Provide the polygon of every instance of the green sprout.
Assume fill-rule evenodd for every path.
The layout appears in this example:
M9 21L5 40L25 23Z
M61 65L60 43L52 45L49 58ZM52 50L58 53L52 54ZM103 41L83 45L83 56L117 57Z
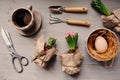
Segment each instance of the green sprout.
M65 34L65 38L69 46L69 50L71 51L75 51L75 50L77 47L78 35L78 33L73 32L69 32Z
M105 6L101 0L93 0L91 4L91 6L97 10L99 12L107 16L109 16L111 13L109 9Z
M53 37L50 37L48 40L47 47L50 48L54 46L56 41L57 40Z

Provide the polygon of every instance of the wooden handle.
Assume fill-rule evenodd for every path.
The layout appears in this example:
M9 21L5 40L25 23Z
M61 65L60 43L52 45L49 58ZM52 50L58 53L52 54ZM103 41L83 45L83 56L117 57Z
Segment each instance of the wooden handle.
M90 26L90 22L88 21L84 21L72 20L67 20L67 24L73 25L77 25L89 27Z
M67 8L64 8L64 11L67 12L74 12L78 13L81 12L79 13L84 13L88 11L88 9L84 7L71 7Z

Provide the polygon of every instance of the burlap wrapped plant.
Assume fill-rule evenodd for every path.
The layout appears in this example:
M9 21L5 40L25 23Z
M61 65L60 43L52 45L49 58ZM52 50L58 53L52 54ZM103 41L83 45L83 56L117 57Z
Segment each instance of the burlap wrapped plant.
M35 46L36 54L34 56L32 61L41 67L46 68L47 65L50 60L57 55L57 53L56 55L57 49L56 50L55 45L56 39L54 37L50 37L48 40L48 43L45 43L44 35L41 35L36 41Z
M83 56L81 52L77 46L78 37L78 33L70 32L68 33L66 33L65 38L69 46L69 51L67 51L60 55L60 59L62 66L62 70L66 73L70 75L75 75L73 74L79 73L80 69L80 63L82 62L83 58Z
M87 43L88 54L93 58L98 61L102 61L105 62L112 60L113 61L116 56L117 56L118 48L118 43L119 45L118 39L115 33L109 30L105 29L99 29L97 30L96 30L90 34L88 38ZM95 41L98 36L101 36L105 38L107 42L108 46L106 51L101 54L99 54L95 48ZM112 62L111 63L112 66Z

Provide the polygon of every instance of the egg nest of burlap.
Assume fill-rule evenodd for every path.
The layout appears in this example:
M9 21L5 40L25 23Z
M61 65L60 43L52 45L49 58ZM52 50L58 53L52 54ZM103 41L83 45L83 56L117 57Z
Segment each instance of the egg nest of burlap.
M87 45L88 53L91 57L98 61L108 61L116 57L117 55L118 50L118 46L119 42L118 43L118 38L115 33L109 30L105 29L100 29L93 31L89 36L87 41ZM108 46L106 51L102 53L100 53L96 50L95 45L95 41L98 36L101 36L106 39Z

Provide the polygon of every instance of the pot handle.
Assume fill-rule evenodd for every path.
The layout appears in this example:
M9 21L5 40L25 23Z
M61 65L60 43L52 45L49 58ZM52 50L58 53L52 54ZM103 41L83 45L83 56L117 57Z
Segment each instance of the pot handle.
M28 5L27 8L32 11L32 7L33 9L32 5Z

